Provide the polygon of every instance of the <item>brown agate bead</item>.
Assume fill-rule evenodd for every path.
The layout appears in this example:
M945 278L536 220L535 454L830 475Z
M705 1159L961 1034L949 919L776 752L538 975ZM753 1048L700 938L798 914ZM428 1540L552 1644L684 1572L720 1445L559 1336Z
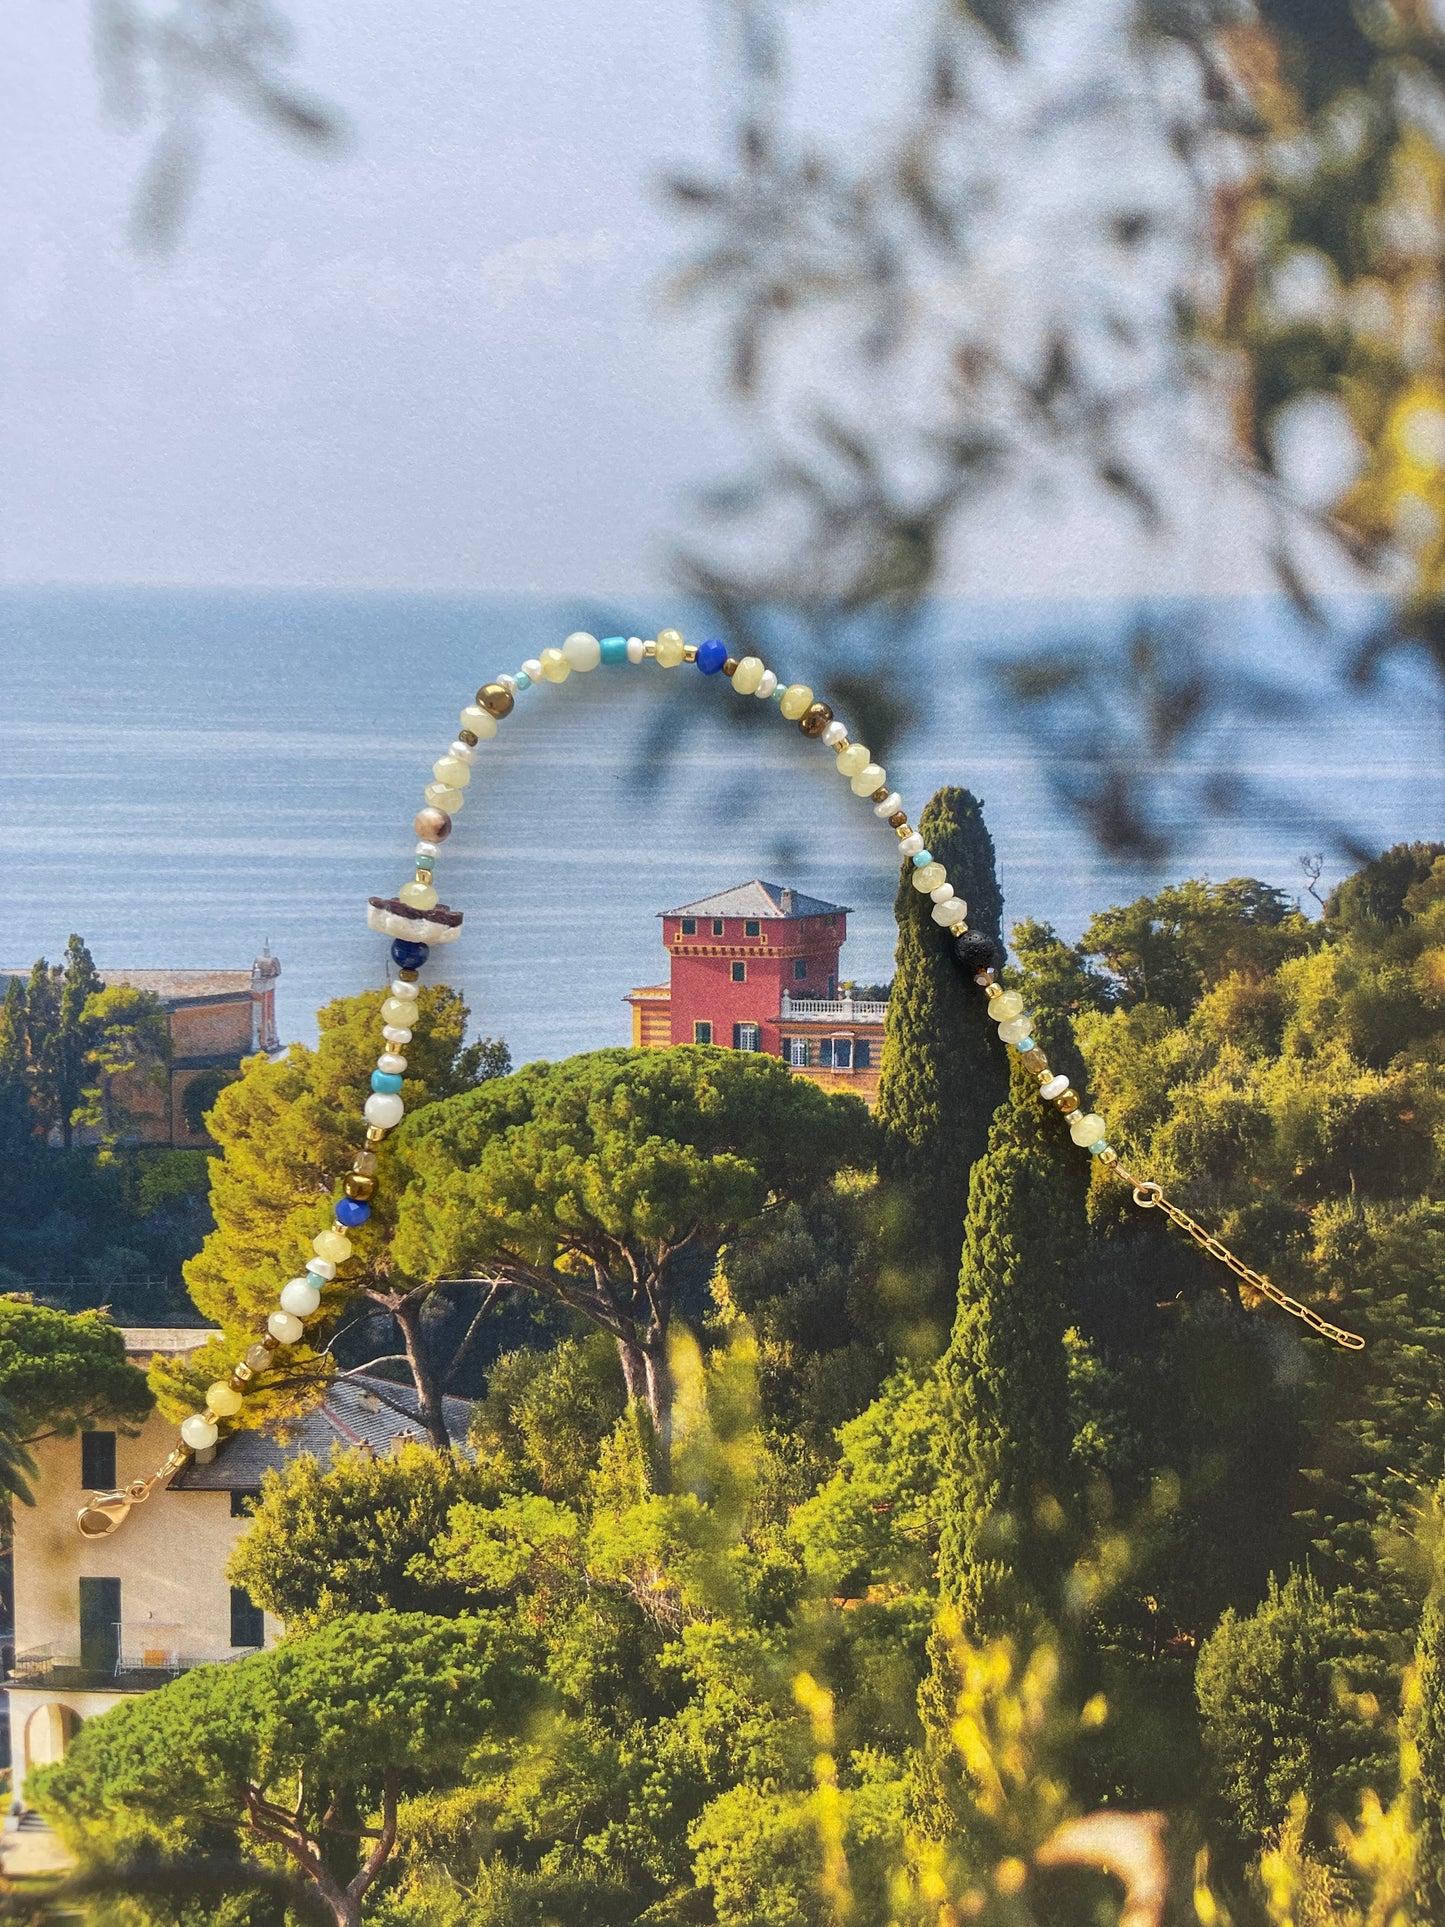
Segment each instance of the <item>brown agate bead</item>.
M420 810L414 819L413 828L419 839L435 842L445 841L452 829L452 819L448 813L431 805Z

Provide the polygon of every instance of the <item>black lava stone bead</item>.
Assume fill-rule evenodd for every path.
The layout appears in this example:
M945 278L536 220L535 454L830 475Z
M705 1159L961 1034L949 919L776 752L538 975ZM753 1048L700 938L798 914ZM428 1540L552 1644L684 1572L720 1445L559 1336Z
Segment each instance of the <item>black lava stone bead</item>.
M997 951L993 940L983 933L970 931L956 939L956 954L960 963L966 970L973 972L997 966Z

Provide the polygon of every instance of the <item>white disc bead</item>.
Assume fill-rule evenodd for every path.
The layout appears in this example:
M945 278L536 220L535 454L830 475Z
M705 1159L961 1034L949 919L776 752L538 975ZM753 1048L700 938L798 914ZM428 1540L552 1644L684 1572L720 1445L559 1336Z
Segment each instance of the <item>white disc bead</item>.
M775 673L766 669L755 692L757 698L766 700L771 698L776 692L778 685L778 679Z
M389 1025L384 1025L382 1032L383 1038L389 1043L396 1045L405 1045L411 1041L413 1034L412 1029Z
M902 800L898 792L894 791L874 806L874 815L883 821L902 810ZM922 847L921 838L917 847Z
M416 983L400 978L393 980L389 988L390 996L398 1001L414 1003L418 1000L419 988Z
M637 637L628 637L626 647L627 659L630 664L637 665L645 660L645 650L644 639Z
M1040 1091L1041 1098L1046 1101L1052 1101L1063 1095L1069 1087L1067 1076L1055 1075L1042 1085Z
M899 854L905 858L911 858L923 850L924 844L921 834L912 830L908 835L899 840Z

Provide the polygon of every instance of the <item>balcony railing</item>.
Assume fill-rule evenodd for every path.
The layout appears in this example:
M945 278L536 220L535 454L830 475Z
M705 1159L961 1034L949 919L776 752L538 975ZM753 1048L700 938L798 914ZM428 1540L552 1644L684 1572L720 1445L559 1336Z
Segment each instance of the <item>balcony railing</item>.
M90 1663L78 1653L59 1652L47 1646L24 1649L15 1655L8 1681L12 1686L65 1690L143 1691L157 1687L198 1666L232 1662L257 1648L199 1652L182 1648L179 1635L183 1629L146 1624L117 1626L117 1653L111 1665Z
M885 1020L888 1006L886 1000L858 1000L847 996L834 1000L798 999L785 992L781 996L780 1019L826 1022L881 1022Z

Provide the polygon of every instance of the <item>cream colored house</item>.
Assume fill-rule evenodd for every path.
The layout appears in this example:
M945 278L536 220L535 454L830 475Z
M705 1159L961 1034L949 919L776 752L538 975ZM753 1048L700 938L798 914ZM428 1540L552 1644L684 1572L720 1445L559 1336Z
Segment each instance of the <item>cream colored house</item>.
M176 1442L174 1424L154 1414L135 1438L104 1431L42 1441L35 1448L34 1507L14 1507L15 1660L8 1690L13 1785L20 1791L30 1768L57 1760L80 1722L115 1705L128 1694L153 1689L195 1665L232 1660L275 1640L282 1628L226 1580L226 1563L266 1470L306 1451L325 1459L335 1446L378 1452L419 1434L414 1395L406 1388L364 1376L343 1381L283 1441L247 1431L222 1442L205 1462L192 1461L164 1488L156 1488L109 1537L85 1538L76 1527L77 1513L92 1490L116 1489L154 1472ZM126 1329L126 1353L142 1371L157 1353L184 1355L212 1335L200 1328ZM448 1421L465 1437L467 1406L448 1399Z

